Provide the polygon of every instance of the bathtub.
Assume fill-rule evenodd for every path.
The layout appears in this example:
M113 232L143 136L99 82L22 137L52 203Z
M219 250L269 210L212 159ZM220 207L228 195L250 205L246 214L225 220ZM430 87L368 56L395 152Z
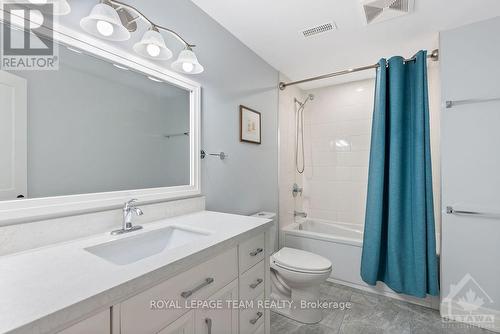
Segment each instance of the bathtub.
M317 219L307 219L287 226L282 229L283 245L287 247L297 248L318 254L331 260L333 269L329 280L348 285L359 286L357 285L368 286L361 280L360 273L361 257L363 234L363 226L358 224L353 224L333 222Z
M384 284L379 282L375 287L367 284L362 280L360 274L363 237L363 225L328 221L319 219L307 219L289 225L281 229L282 246L296 248L318 254L330 260L332 264L332 272L328 280L332 282L379 294L436 309L439 304L439 299L435 297L428 297L424 299L420 299L409 296L397 294Z

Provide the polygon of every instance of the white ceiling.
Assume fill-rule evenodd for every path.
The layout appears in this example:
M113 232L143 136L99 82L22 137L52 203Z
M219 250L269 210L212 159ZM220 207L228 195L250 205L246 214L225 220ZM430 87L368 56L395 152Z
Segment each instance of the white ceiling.
M420 49L432 49L438 47L438 32L448 29L500 15L500 0L415 0L415 10L412 14L388 21L366 26L360 0L203 0L191 0L270 64L291 79L296 80L327 73L375 63L381 58L395 55L410 56ZM373 76L372 70L336 78L318 81L300 86L307 89ZM299 34L301 30L331 21L336 23L338 30L314 36L306 39Z

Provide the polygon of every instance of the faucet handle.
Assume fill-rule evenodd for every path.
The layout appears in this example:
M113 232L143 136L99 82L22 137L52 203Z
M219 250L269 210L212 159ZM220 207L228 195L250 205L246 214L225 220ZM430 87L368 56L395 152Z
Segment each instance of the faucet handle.
M124 209L128 209L132 204L138 201L138 199L134 198L132 199L128 200L130 201L125 202L124 207Z

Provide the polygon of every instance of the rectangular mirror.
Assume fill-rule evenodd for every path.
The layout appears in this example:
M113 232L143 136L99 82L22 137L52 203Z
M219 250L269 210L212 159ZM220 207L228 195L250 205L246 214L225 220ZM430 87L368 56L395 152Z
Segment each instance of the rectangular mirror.
M0 201L37 198L184 186L193 186L195 170L193 131L199 128L192 118L195 108L192 95L193 91L189 86L169 83L162 75L152 76L140 66L127 66L111 62L104 57L58 45L59 70L47 70L0 71ZM13 38L22 37L22 30L13 33Z

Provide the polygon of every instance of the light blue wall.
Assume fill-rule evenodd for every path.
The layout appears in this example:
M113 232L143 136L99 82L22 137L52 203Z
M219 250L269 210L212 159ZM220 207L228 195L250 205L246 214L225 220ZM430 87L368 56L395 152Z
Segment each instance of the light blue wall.
M181 33L184 38L197 45L195 50L205 69L205 73L192 77L202 84L202 148L209 152L225 151L230 157L225 161L221 161L214 157L209 157L202 161L202 189L207 198L207 209L232 213L247 214L263 209L276 212L278 205L278 148L277 144L278 96L278 72L191 2L187 0L156 0L142 1L136 0L129 3L136 5L155 22L172 28ZM262 112L262 144L258 145L239 142L239 103Z

